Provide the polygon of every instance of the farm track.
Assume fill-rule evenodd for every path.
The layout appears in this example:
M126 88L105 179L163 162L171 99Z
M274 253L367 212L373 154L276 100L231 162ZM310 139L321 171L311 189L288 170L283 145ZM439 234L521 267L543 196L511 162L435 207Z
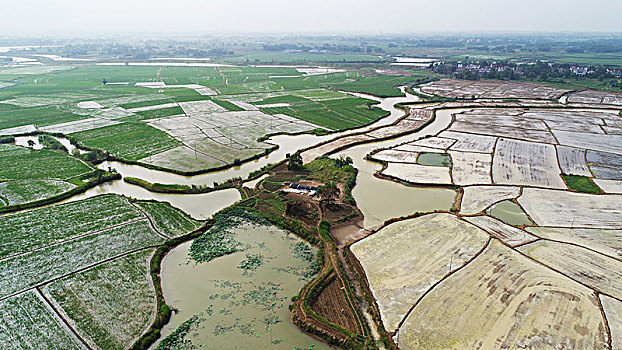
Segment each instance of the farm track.
M148 249L158 248L161 245L151 245L149 246L143 247L124 252L115 256L111 257L105 259L86 266L81 268L59 276L50 279L37 284L6 296L0 297L0 301L2 301L23 293L43 286L68 276L88 270L92 268L128 255Z
M53 311L56 315L72 333L87 349L92 350L96 350L90 346L86 340L77 332L77 330L72 327L70 322L65 318L48 298L41 290L40 287L36 287L35 289L38 294Z
M122 227L139 221L150 220L146 217L132 220L122 223L110 226L97 230L88 232L84 234L59 241L46 245L27 251L20 253L15 254L0 258L0 262L11 258L20 256L24 255L44 249L50 247L59 245L68 242L72 241L105 231L116 228ZM156 233L159 231L155 231Z
M136 205L131 201L127 199L126 200L129 204L142 212L149 223L151 227L151 229L163 238L167 239L171 239L173 237L170 237L164 234L157 229L153 221L146 211L140 207Z

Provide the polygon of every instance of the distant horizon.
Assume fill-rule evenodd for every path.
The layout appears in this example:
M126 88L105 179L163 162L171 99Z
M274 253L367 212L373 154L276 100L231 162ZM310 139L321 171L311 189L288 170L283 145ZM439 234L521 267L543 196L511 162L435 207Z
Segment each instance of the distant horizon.
M297 32L223 32L189 31L172 32L174 31L133 32L129 31L123 32L85 32L77 35L74 31L40 32L22 33L4 32L0 34L0 40L21 39L31 38L36 39L67 39L76 38L101 39L127 37L132 37L140 39L167 38L181 38L186 37L190 38L205 37L231 37L235 36L252 37L306 37L331 37L335 36L352 37L389 37L412 36L422 38L436 36L456 37L461 36L500 36L525 35L542 36L546 35L575 36L595 35L602 36L610 35L622 37L622 30L616 31L541 31L527 30L505 31L475 31L471 30L459 31L429 31L395 32L348 32L344 31L324 32L305 31Z
M0 25L0 31L5 35L63 35L79 33L89 35L139 33L153 35L169 33L179 35L192 33L200 35L211 34L219 35L223 34L242 35L249 34L308 34L312 35L338 33L354 35L385 34L396 34L478 32L531 33L622 33L622 22L618 18L622 11L622 0L601 0L586 6L579 0L526 0L518 3L507 0L474 0L469 2L442 0L432 2L416 0L397 0L384 4L369 0L319 0L308 6L285 0L267 0L261 1L231 0L224 2L189 0L166 1L160 0L111 0L104 2L61 0L51 2L40 0L25 0L18 2L10 2L1 6L5 15Z

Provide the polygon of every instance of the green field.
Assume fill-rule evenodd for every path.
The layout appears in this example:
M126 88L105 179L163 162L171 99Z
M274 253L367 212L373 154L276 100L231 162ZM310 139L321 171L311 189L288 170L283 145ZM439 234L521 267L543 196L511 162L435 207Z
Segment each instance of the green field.
M177 237L188 233L198 228L202 223L193 219L184 212L171 206L167 203L150 201L138 201L134 203L144 210L151 219L157 229L162 233L170 237Z
M155 292L152 287L148 264L154 249L146 249L100 265L89 270L68 276L45 286L43 291L54 303L58 305L62 313L75 324L78 332L92 347L103 349L119 349L126 348L132 344L137 335L141 334L148 328L151 316L155 309Z
M135 113L143 117L143 120L155 118L160 118L167 117L175 115L183 115L184 113L182 108L178 106L170 107L151 110L145 111L140 111Z
M235 104L225 100L215 99L212 100L212 101L217 104L226 109L229 111L243 111L244 109L236 105Z
M143 123L125 123L71 134L84 145L88 147L101 149L105 150L111 154L129 160L138 160L160 152L166 151L181 144L178 141L161 131Z
M114 195L104 195L81 201L68 203L26 212L6 215L0 222L0 234L3 238L3 243L0 247L0 258L21 254L66 240L74 239L89 232L99 231L109 227L137 220L145 217L140 211L129 204L126 200Z
M70 322L72 328L93 348L110 349L127 348L149 327L155 312L155 293L150 275L149 263L155 248L166 241L152 229L149 217L158 231L173 236L179 236L194 230L201 224L167 203L146 201L139 201L136 207L124 198L114 195L101 195L89 199L6 215L0 221L0 234L3 238L0 248L0 306L4 310L0 319L0 344L19 349L29 348L28 344L36 348L71 349L76 348L70 330L55 317L50 306L45 306L44 298L39 296L39 289L45 298Z
M7 180L0 183L0 206L26 203L50 197L70 190L75 187L77 183L66 182L79 175L87 174L93 171L90 166L64 152L46 149L38 150L7 144L0 144L0 180Z
M5 69L5 78L15 79L16 84L0 90L0 130L28 125L45 126L51 131L69 134L86 147L103 150L115 157L129 161L138 161L178 171L199 171L232 163L237 159L246 159L262 155L265 146L256 142L266 134L307 132L314 127L303 123L284 123L267 119L263 122L257 118L239 129L242 139L228 140L227 134L237 123L244 124L246 115L212 115L214 108L206 107L190 116L184 105L144 110L138 108L167 104L210 100L231 113L245 111L235 101L255 104L265 113L274 115L283 114L334 131L354 128L369 124L386 115L385 111L373 106L374 101L359 98L336 91L341 90L370 93L381 96L402 96L397 86L415 82L427 75L419 71L408 71L408 76L383 75L369 68L314 75L307 75L289 67L260 67L238 66L225 67L117 66L80 65L54 71L31 68L27 74L17 74L24 71ZM291 57L303 57L333 61L380 62L381 57L365 55L331 55L318 53L314 54L295 54ZM205 138L200 140L182 132L161 127L157 129L147 124L156 120L180 130L182 126L201 125L190 132ZM152 88L133 85L140 82L155 82L164 83L172 87ZM196 154L197 147L204 160L188 167L188 156ZM78 102L93 101L101 105L103 109L78 107ZM166 124L171 116L192 117L195 121L183 119ZM208 96L211 91L195 90L197 84L212 89L218 96ZM262 107L275 103L288 105ZM44 160L48 166L53 160ZM101 84L105 77L107 84Z
M0 198L5 205L10 205L26 203L50 197L67 191L77 186L68 182L57 180L39 180L33 179L31 180L17 180L2 182L0 182Z
M0 144L0 163L10 165L0 167L0 179L11 180L36 179L57 179L62 180L90 172L92 169L87 165L81 161L62 152L47 150L34 150L22 147L6 144Z
M76 349L80 348L80 341L72 335L70 330L55 316L49 307L44 304L43 300L39 297L35 291L30 291L8 299L0 301L0 307L3 311L0 315L0 343L4 349Z
M284 63L325 63L364 62L382 62L384 59L380 57L371 55L343 54L313 53L303 52L267 52L263 53L248 54L240 57L230 58L225 61L238 64L251 63L271 63L269 64Z
M575 175L562 175L563 179L571 190L584 193L599 194L603 192L599 187L595 185L591 178L583 176Z
M164 240L154 232L146 221L138 221L117 227L112 227L55 245L45 246L35 251L31 251L19 256L10 257L0 262L0 298L25 290L32 288L42 283L61 277L79 269L82 269L137 249L161 244Z

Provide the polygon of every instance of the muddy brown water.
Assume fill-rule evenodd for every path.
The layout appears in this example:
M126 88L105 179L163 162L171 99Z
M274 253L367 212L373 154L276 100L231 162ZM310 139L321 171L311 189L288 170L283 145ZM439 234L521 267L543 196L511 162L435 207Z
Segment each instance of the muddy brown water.
M228 189L202 194L173 194L157 193L149 191L141 187L126 183L122 180L115 180L90 189L83 193L70 198L57 204L81 200L104 194L117 194L143 200L156 200L170 203L172 206L182 210L191 216L196 219L203 220L207 219L220 210L233 204L241 199L241 196L237 189Z
M312 266L310 262L294 254L294 247L302 240L277 228L244 224L233 230L235 240L241 243L245 250L198 264L189 260L188 252L192 242L185 243L172 250L163 260L161 273L164 295L169 305L179 310L162 331L163 339L177 329L181 323L198 314L199 321L185 339L190 340L197 347L211 349L280 349L307 348L312 344L314 349L330 349L327 345L301 332L289 319L289 306L292 299L308 280L302 275ZM239 266L250 254L263 256L263 264L253 272L245 274Z
M365 156L372 151L379 148L388 148L399 144L416 140L429 135L434 135L448 127L452 119L450 114L459 113L465 109L447 109L437 111L435 121L422 129L418 132L393 139L374 143L359 145L337 153L331 157L344 157L348 156L352 158L354 167L358 168L357 182L352 192L358 207L364 215L363 227L368 228L373 228L392 218L410 215L419 212L430 212L436 210L450 210L457 194L455 190L438 188L409 187L402 184L377 178L373 175L382 168L380 164L366 160Z

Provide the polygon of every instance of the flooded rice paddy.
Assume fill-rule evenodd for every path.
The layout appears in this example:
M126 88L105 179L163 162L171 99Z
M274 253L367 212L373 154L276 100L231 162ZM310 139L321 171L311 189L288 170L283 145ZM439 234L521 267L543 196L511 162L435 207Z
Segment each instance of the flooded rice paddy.
M532 225L533 223L528 217L521 207L513 201L509 200L504 200L494 205L489 209L487 213L491 216L496 218L502 221L507 224L516 226L525 225Z

